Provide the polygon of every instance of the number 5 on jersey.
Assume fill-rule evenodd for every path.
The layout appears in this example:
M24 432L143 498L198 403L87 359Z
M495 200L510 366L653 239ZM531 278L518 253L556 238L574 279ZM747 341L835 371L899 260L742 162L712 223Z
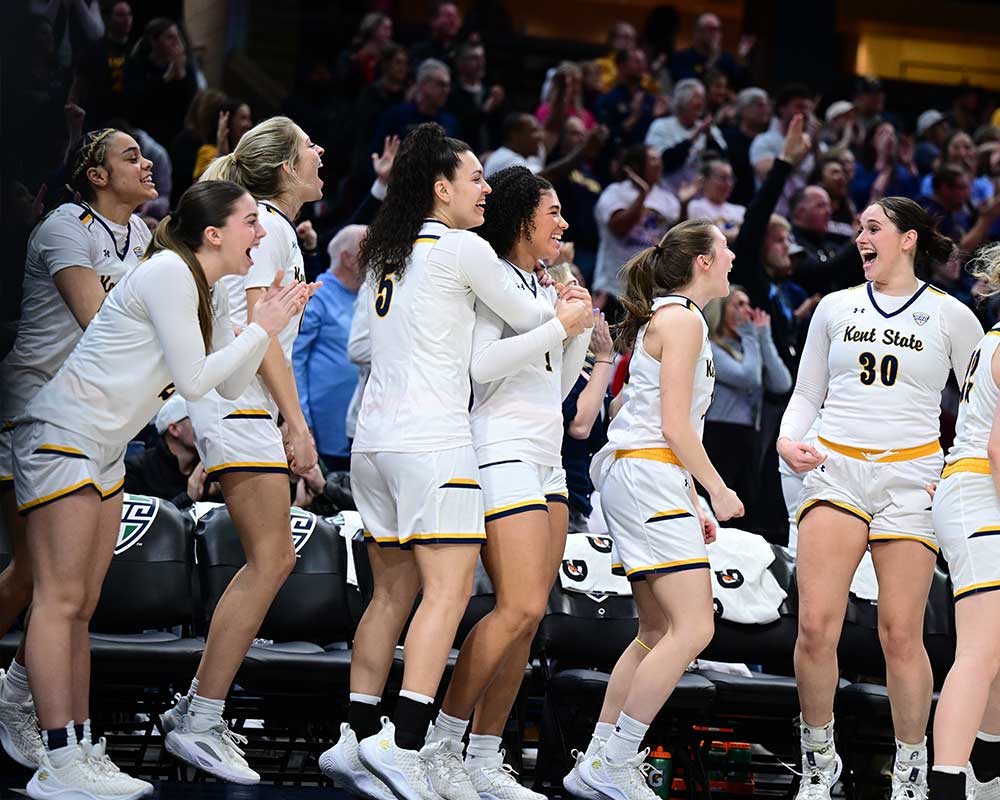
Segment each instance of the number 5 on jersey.
M388 273L379 281L375 297L374 306L376 314L380 317L385 317L389 311L392 299L394 287L394 277L395 273Z

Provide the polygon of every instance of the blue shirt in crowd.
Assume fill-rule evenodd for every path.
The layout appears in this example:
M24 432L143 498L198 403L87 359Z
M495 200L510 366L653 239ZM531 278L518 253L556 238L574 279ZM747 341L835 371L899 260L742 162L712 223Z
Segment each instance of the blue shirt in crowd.
M358 378L358 368L348 360L347 348L356 295L328 270L318 277L323 283L306 306L300 331L294 345L292 360L296 383L305 419L314 436L317 451L321 457L349 457L350 451L346 430L346 415Z

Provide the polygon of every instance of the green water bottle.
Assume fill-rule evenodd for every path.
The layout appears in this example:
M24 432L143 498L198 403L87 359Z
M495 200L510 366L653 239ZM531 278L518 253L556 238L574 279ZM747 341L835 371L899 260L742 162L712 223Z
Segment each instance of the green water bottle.
M649 773L648 784L654 793L665 800L670 797L670 793L672 782L672 761L670 752L666 751L659 745L650 752L647 761L657 771Z

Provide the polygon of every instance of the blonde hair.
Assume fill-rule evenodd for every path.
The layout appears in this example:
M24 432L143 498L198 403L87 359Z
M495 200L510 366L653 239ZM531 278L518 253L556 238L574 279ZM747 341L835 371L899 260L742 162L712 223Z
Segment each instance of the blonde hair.
M728 296L724 298L717 298L710 301L703 309L709 329L709 337L712 342L721 348L738 361L743 361L743 352L733 349L723 334L726 322L726 311L736 292L747 293L743 286L732 284Z
M288 165L291 181L296 182L295 168L298 160L299 146L305 135L291 119L283 116L276 116L268 119L253 127L242 136L232 153L219 157L212 162L201 176L201 180L224 180L233 182L243 187L257 200L272 199L279 197L288 190L288 183L283 174L282 167Z
M986 246L980 249L970 263L968 269L969 273L978 280L985 282L986 286L982 289L977 289L976 294L982 298L992 297L1000 293L1000 241Z
M546 269L550 277L555 281L562 284L567 285L575 279L572 273L570 262L561 262L560 263L548 266Z

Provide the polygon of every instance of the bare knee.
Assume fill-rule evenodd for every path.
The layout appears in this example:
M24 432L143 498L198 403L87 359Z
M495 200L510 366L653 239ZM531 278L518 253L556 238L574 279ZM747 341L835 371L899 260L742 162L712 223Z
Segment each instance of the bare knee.
M693 660L708 647L714 636L715 628L713 615L708 615L703 618L686 621L679 625L674 629L672 638L679 646L683 647L689 660Z
M636 639L639 643L647 648L652 649L666 634L666 628L660 625L645 625L640 622L640 626Z
M35 592L32 612L35 618L42 616L46 616L68 622L89 622L97 603L83 584L68 584L64 583L58 586L41 587Z
M905 663L915 659L925 657L925 652L922 635L922 627L917 627L912 624L901 623L891 619L879 621L879 638L887 663Z
M499 605L496 612L503 621L512 639L532 638L536 631L546 611L546 603L530 598L524 598L516 602Z
M798 634L795 646L809 655L828 655L836 650L840 635L841 620L822 610L800 609L798 620Z
M289 539L287 545L277 546L266 551L248 560L248 566L265 578L269 582L279 586L284 582L294 569L296 564L296 556L294 548Z

